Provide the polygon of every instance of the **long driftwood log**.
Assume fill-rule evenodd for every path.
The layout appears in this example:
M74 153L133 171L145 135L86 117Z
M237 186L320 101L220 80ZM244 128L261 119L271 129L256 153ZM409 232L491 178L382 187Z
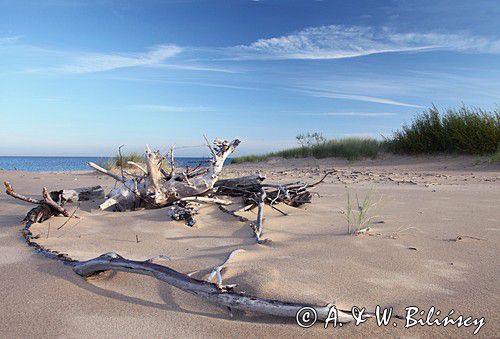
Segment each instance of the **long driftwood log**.
M232 287L217 284L206 281L196 279L165 266L153 263L149 260L143 261L137 261L126 259L115 253L107 253L95 258L74 264L73 270L79 275L85 277L93 276L107 270L121 271L151 276L166 283L211 302L228 308L282 317L295 318L299 310L304 307L310 307L315 310L320 321L325 321L329 315L331 304L325 306L297 303L261 298L234 291ZM347 311L338 310L337 321L343 323L350 322L354 320L351 313Z
M36 238L30 232L31 221L27 221L23 230L23 234L28 244L48 258L61 261L72 267L75 273L85 278L98 275L105 271L113 270L152 276L175 287L218 305L225 306L230 310L234 309L282 317L295 318L299 310L304 307L312 307L317 312L318 320L324 321L329 317L330 308L333 304L322 306L305 303L296 303L251 296L243 292L234 292L235 285L222 285L221 272L236 253L245 251L240 249L233 251L223 263L213 269L206 281L193 278L188 274L181 273L166 266L156 264L152 261L160 259L172 260L169 256L162 255L143 261L137 261L126 259L115 253L111 252L86 261L78 261L65 254L45 248L32 240ZM337 321L341 323L346 323L354 320L350 311L338 310ZM217 283L209 282L217 276Z

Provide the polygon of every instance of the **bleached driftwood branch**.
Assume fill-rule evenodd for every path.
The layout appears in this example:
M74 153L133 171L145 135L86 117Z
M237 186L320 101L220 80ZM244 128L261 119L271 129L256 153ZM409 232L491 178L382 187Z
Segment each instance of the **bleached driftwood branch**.
M312 307L316 312L320 321L325 321L328 317L331 305L321 306L302 303L297 303L261 298L234 291L229 286L219 286L213 283L196 279L165 266L156 264L149 261L136 261L126 259L115 253L107 253L90 260L76 263L73 268L77 274L84 277L89 277L110 270L127 272L150 276L167 283L186 292L190 293L208 301L228 308L282 317L295 318L299 310L304 307ZM338 310L338 322L345 323L350 322L354 320L350 312Z
M222 286L222 277L221 272L235 255L239 253L246 251L242 249L237 249L233 251L232 251L227 258L221 265L214 267L212 271L208 277L207 276L207 281L212 282L215 276L216 278L217 276L217 285L220 289Z
M189 201L198 202L213 203L221 205L228 205L232 204L232 201L218 198L216 197L211 198L211 197L194 196L192 197L185 197L178 200L181 201Z
M130 165L134 166L140 170L145 174L147 175L147 173L148 173L146 169L140 165L132 161L131 161L126 162Z
M261 239L263 230L263 211L267 194L265 190L262 187L258 206L257 218L254 227L254 231L257 241L257 243L261 244L266 242L269 239Z
M92 162L88 162L87 165L93 168L99 172L109 176L116 180L120 182L124 182L125 181L124 178L121 177L111 172Z

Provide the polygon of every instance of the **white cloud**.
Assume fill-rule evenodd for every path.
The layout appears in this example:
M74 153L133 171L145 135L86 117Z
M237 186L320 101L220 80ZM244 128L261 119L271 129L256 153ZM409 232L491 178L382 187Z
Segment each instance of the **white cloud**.
M213 111L213 109L209 107L201 106L169 106L165 105L143 104L138 105L131 105L124 108L127 110L146 112L152 112L171 113L194 112L202 112Z
M248 45L240 45L224 49L235 59L246 60L287 59L334 59L349 58L382 53L396 52L423 51L433 49L444 49L485 53L500 53L500 40L483 37L473 36L466 33L456 34L430 33L399 33L387 28L376 29L371 27L330 25L328 26L311 27L288 35L258 40Z
M151 49L149 52L143 53L111 54L99 53L85 53L74 56L72 62L68 64L56 67L55 70L59 70L65 73L73 73L77 74L82 73L89 73L107 71L121 68L141 66L150 66L161 65L162 62L179 54L182 50L182 48L174 45L160 45Z
M209 66L201 64L192 64L166 63L165 61L176 57L186 49L175 45L164 44L156 46L143 53L115 53L81 52L46 49L28 45L19 45L16 47L26 53L42 53L45 55L54 55L58 58L52 58L51 63L57 60L57 64L53 66L33 67L26 70L29 73L50 73L81 74L102 72L125 68L136 67L148 67L152 68L191 71L234 73L241 73L239 70Z
M314 116L354 116L371 117L392 116L398 115L396 113L378 112L329 112L325 113L303 113L299 115Z
M338 92L331 91L317 90L310 90L306 89L302 90L297 90L302 93L317 97L321 97L337 99L343 99L348 100L368 102L385 104L398 106L409 107L422 108L423 106L388 99L370 96L354 94Z

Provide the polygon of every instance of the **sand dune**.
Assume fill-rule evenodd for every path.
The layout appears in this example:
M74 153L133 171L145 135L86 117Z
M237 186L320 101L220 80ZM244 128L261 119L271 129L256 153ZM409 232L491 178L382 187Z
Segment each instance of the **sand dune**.
M234 249L241 248L246 251L237 255L224 272L224 283L238 285L238 289L260 297L324 304L334 301L338 307L349 308L354 305L372 310L378 305L394 308L395 313L403 315L405 307L414 305L424 309L434 306L446 313L452 309L458 314L487 319L478 336L491 337L500 336L499 318L496 308L499 304L499 235L500 170L495 166L477 162L472 158L411 158L393 157L374 161L365 161L352 164L333 159L271 160L266 163L229 166L224 175L228 177L262 171L270 182L316 181L326 169L335 167L338 171L315 190L320 194L305 208L279 207L289 215L284 215L265 207L264 237L273 240L267 245L256 245L250 226L210 205L202 207L194 228L169 219L165 209L119 213L97 211L98 202L83 203L77 212L82 220L71 220L59 229L68 218L57 217L31 227L39 245L65 253L76 259L85 260L112 250L128 258L141 260L163 254L173 258L164 264L182 272L199 271L193 276L202 279ZM377 327L375 322L325 329L319 324L304 330L290 320L236 312L232 319L227 311L151 278L123 273L111 273L102 278L85 281L62 264L42 257L25 245L19 231L23 224L19 222L30 207L3 194L0 198L1 296L2 301L0 331L6 337L42 336L95 337L144 337L215 336L246 337L249 332L257 336L421 336L425 337L471 336L473 328L415 326L404 330L404 320L395 320L398 326ZM37 195L43 185L53 189L99 184L109 189L113 184L112 180L90 173L45 173L1 172L2 179L11 181L18 192ZM375 190L374 198L380 201L374 211L378 216L369 236L346 235L346 223L339 211L346 205L345 185L362 196L371 189ZM254 220L255 212L243 212L243 216Z

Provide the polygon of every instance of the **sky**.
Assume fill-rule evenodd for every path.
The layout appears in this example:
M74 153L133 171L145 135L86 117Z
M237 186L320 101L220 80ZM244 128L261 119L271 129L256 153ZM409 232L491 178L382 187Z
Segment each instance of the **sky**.
M242 139L236 155L267 152L296 145L295 135L304 132L319 132L328 138L359 136L376 137L387 136L431 105L444 109L465 104L490 109L498 108L500 101L500 6L497 0L362 0L339 1L289 0L26 0L0 0L0 155L108 156L116 153L117 147L124 144L126 151L142 151L146 143L164 151L175 143L178 156L207 156L203 135L209 138Z

